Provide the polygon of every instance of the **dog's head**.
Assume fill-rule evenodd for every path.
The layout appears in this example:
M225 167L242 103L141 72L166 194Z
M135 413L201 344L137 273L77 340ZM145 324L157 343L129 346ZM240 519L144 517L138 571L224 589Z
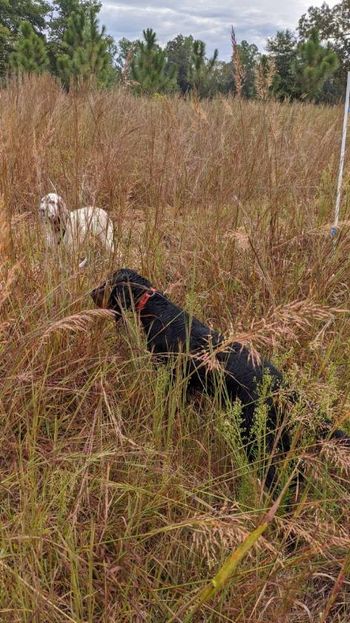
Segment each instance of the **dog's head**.
M68 212L66 205L62 197L55 193L49 193L41 199L39 207L39 215L42 220L50 223L53 229L57 233L59 233L61 229L65 224Z
M91 296L93 300L98 307L102 307L113 310L116 316L116 320L122 317L123 313L129 309L135 309L141 298L147 292L153 291L151 283L146 279L131 269L123 268L116 272L103 283L92 291Z

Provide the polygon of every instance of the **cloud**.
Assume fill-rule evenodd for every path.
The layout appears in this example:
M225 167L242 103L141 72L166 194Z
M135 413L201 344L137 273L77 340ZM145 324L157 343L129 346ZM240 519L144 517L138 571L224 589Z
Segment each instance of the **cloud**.
M295 28L301 15L306 12L310 2L306 0L295 0L291 2L278 0L251 0L248 6L244 2L239 8L226 0L211 1L207 0L176 0L154 0L150 3L145 0L107 0L102 4L101 21L106 27L108 33L119 39L125 36L130 39L142 38L142 29L150 27L156 31L160 43L164 44L178 34L191 35L206 42L208 54L218 47L220 59L228 59L231 53L230 42L230 28L234 26L238 41L245 39L263 49L268 36L273 36L278 29ZM313 5L322 4L314 0Z

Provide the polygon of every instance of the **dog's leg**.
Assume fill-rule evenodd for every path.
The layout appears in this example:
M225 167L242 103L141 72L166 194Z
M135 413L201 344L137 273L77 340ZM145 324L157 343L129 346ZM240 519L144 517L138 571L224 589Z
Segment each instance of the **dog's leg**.
M111 225L107 224L106 230L103 230L99 235L99 240L101 245L108 253L111 257L113 255L115 251L115 247L113 239L113 230Z

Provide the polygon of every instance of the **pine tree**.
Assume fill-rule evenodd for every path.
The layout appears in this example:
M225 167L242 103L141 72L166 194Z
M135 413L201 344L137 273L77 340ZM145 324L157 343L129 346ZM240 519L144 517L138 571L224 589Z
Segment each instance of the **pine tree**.
M294 97L295 93L295 76L293 67L297 56L297 39L293 32L287 29L283 31L278 31L274 37L268 39L267 45L267 49L274 61L276 70L276 74L273 82L272 89L274 94L277 98L282 100Z
M344 96L346 87L347 75L350 65L350 41L349 37L350 25L350 4L349 0L342 0L331 5L325 2L320 6L311 6L306 13L300 18L298 28L300 38L304 41L308 39L315 29L319 34L320 40L327 44L337 55L339 62L338 68L331 78L327 79L322 89L322 93L318 96L318 100L327 102L336 103Z
M30 23L26 22L23 22L20 27L20 33L15 45L15 49L10 56L10 64L13 69L20 73L43 73L48 67L48 58L44 40L35 33Z
M57 64L57 57L63 54L65 50L61 48L65 33L69 26L69 19L73 14L82 10L86 11L90 8L94 8L97 15L101 7L101 4L92 0L52 0L52 12L47 24L48 36L48 51L52 73L59 75Z
M319 33L320 40L327 42L336 53L342 69L347 71L349 67L350 57L350 42L349 38L350 22L350 7L349 0L341 0L340 2L332 3L333 7L324 1L321 6L310 6L307 12L300 18L298 28L300 38L304 41L308 39L315 30Z
M33 28L35 33L43 35L46 24L46 16L50 9L50 5L44 0L0 0L0 77L4 77L9 73L11 52L14 52L16 41L20 34L20 27L23 22L28 22Z
M92 82L101 85L107 84L112 72L112 63L109 51L109 39L105 35L105 28L99 29L96 8L92 7L86 9L82 7L71 14L67 22L67 28L64 33L61 47L62 51L57 57L58 72L64 84L68 88L72 82L80 86Z
M53 11L48 22L49 36L50 41L59 44L63 41L64 34L68 26L68 21L71 15L82 10L87 11L92 8L97 16L101 8L101 3L97 0L51 0Z
M207 95L209 90L209 79L214 69L218 55L218 51L216 48L212 58L208 60L206 58L206 47L204 42L200 40L195 40L193 43L193 48L192 53L190 70L189 74L191 87L194 92L201 97Z
M194 40L192 36L184 36L180 34L167 43L165 50L170 66L174 65L177 69L177 84L180 91L185 95L191 88L189 77L191 64L193 45Z
M43 33L46 27L46 17L51 9L50 3L45 0L0 0L0 26L8 29L11 33L16 35L20 30L21 25L24 21L30 23L36 33L36 34Z
M11 34L9 30L4 26L0 24L0 79L6 75L8 67L8 61L11 49Z
M256 95L255 76L256 69L259 64L260 58L258 47L254 44L249 44L246 40L242 40L240 44L237 44L237 50L239 54L241 64L244 77L242 88L242 96L246 98L251 98Z
M299 44L296 59L293 64L293 70L295 77L295 92L297 97L310 100L315 100L320 93L325 82L337 69L339 62L337 56L333 50L328 47L323 47L320 43L319 35L317 31L313 31L309 39L305 42Z
M156 41L156 33L151 29L143 30L144 41L138 42L137 49L131 63L131 77L135 84L135 91L146 94L162 93L176 89L176 67L168 65L166 54L159 46Z

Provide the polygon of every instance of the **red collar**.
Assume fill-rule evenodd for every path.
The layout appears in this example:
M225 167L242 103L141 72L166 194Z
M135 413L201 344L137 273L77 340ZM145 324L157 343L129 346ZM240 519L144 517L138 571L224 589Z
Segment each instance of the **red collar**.
M140 312L141 311L143 310L149 299L153 296L156 291L156 289L155 288L151 288L151 289L143 294L137 303L135 307L136 311Z

